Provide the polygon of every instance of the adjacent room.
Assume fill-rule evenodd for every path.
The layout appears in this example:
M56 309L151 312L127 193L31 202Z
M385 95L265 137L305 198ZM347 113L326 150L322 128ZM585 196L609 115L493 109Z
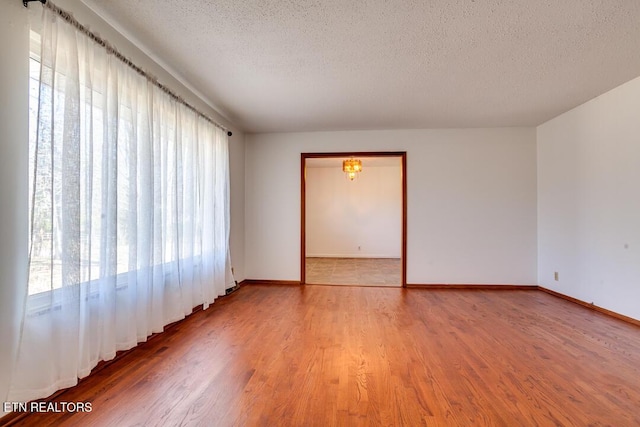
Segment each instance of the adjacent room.
M402 156L380 155L376 157L360 157L340 155L329 157L325 154L317 154L304 159L302 184L304 188L303 202L305 206L304 212L304 284L317 284L373 286L402 286L403 274L403 203Z
M201 1L3 0L0 10L0 325L0 425L332 426L387 425L640 425L640 2L585 0L368 1L205 0Z

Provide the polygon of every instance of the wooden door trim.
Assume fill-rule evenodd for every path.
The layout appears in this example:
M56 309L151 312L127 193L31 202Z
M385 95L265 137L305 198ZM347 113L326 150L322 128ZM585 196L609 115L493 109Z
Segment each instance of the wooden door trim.
M368 157L401 157L402 212L401 249L401 287L406 287L407 281L406 277L407 255L407 165L406 159L407 155L406 151L368 151L366 152L338 152L316 153L301 153L301 177L300 181L301 193L301 229L300 252L301 256L300 265L300 282L303 286L306 282L306 159L315 158L329 158Z

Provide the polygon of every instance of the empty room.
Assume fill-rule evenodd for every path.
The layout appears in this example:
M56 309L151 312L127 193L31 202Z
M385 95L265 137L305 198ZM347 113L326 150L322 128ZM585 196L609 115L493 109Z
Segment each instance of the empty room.
M640 2L633 0L514 0L358 1L208 0L197 1L1 0L0 9L0 389L1 426L477 426L640 425Z

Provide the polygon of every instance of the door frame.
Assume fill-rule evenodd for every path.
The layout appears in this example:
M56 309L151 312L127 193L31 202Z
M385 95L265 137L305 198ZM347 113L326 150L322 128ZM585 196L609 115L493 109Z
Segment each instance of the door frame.
M407 184L406 161L407 155L406 151L350 152L307 153L301 153L301 221L300 219L301 228L300 255L301 253L300 274L300 282L303 286L306 282L306 159L319 158L338 158L361 157L401 157L401 163L402 208L401 251L401 286L405 289L407 284L406 275L407 243Z

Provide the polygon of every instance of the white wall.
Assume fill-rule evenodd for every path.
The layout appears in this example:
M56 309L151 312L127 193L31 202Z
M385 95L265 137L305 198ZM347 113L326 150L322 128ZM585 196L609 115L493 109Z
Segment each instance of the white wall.
M15 284L26 281L28 197L28 74L29 42L28 14L33 19L39 19L41 5L32 2L27 11L19 0L3 1L0 10L0 93L2 104L0 119L0 324L0 401L5 401L13 355L11 347L16 338L16 321L23 296L17 293ZM234 134L230 140L231 194L231 244L232 260L238 280L244 279L244 135L147 56L77 0L59 0L55 3L73 13L77 19L110 41L123 53L201 110L231 129Z
M570 111L538 127L537 132L538 162L538 276L540 285L633 318L640 319L640 78L637 78ZM559 280L555 282L553 274L559 272Z
M251 279L300 280L300 152L357 151L407 151L408 206L407 277L408 283L536 284L536 164L535 129L529 128L488 129L410 130L254 134L246 136L246 276Z
M245 201L245 135L242 131L234 132L229 141L230 183L230 206L231 222L230 239L231 261L236 281L240 282L246 278L245 269L245 233L244 229Z
M27 262L28 204L28 178L27 174L28 152L28 60L29 38L26 13L20 1L3 3L0 10L0 99L2 103L0 118L0 403L6 401L17 343L20 320L25 294L18 292L15 283L26 283ZM0 406L0 416L5 414Z
M306 167L306 256L311 257L348 257L401 258L402 216L402 188L400 158L397 158L397 166L382 166L368 167L364 159L364 169L354 181L349 181L340 167Z

